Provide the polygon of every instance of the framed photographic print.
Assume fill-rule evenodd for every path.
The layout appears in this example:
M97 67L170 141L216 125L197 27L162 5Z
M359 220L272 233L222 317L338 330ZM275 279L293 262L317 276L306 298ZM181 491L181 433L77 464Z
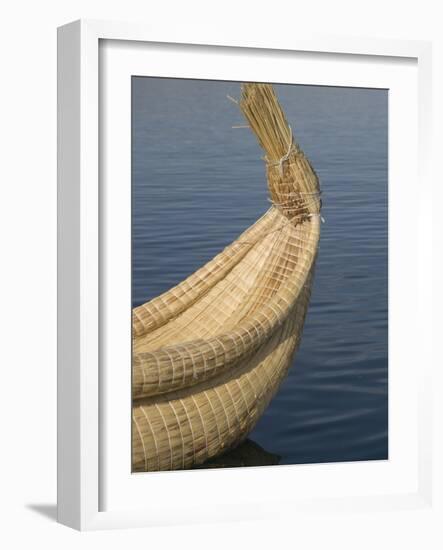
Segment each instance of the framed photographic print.
M233 42L164 34L137 25L84 21L59 28L59 319L58 452L59 522L82 529L263 518L332 509L388 509L429 506L431 489L430 393L432 358L426 280L431 251L426 239L431 224L425 208L433 191L427 173L430 108L429 100L430 48L427 43L302 36L281 42L247 39Z

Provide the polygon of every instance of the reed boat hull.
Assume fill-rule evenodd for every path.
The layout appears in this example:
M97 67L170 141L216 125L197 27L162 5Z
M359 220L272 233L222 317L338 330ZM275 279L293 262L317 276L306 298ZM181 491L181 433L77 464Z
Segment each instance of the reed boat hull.
M205 462L242 442L252 430L278 389L292 363L295 352L299 345L310 296L310 280L300 296L288 320L272 335L267 344L241 366L215 379L199 385L159 397L141 399L133 409L133 472L186 469Z
M241 443L254 427L286 375L299 344L308 307L320 234L320 216L319 181L309 162L296 144L272 89L269 85L244 85L241 108L267 154L267 176L272 206L267 213L212 260L170 291L135 309L133 313L133 427L132 459L134 472L185 469L200 465Z

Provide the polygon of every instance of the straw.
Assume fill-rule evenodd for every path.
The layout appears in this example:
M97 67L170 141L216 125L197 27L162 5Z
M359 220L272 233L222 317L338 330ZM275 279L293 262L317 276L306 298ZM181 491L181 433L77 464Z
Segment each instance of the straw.
M133 471L147 471L189 468L217 455L242 441L254 426L286 374L300 340L308 303L320 231L320 194L318 178L294 138L272 87L266 84L244 84L239 105L248 123L266 153L266 169L272 206L264 216L211 261L173 289L134 310L133 375Z

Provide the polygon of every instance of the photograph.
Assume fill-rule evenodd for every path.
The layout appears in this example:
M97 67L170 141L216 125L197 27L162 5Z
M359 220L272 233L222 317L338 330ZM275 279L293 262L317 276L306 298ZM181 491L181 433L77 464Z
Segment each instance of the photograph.
M132 376L132 473L383 460L388 460L388 89L131 76Z

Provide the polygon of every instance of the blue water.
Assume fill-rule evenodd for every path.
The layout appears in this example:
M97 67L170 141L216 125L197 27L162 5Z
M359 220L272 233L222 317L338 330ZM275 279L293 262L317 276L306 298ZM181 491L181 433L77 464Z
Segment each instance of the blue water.
M275 85L276 90L297 139L314 166L321 180L324 219L314 285L301 345L289 374L249 438L268 453L278 456L280 464L384 459L388 457L387 196L387 169L388 92L384 90L284 85ZM133 275L133 306L138 305L169 289L210 259L260 216L268 207L262 152L250 130L231 126L245 123L236 105L226 99L227 94L238 97L239 83L135 77L132 84Z

